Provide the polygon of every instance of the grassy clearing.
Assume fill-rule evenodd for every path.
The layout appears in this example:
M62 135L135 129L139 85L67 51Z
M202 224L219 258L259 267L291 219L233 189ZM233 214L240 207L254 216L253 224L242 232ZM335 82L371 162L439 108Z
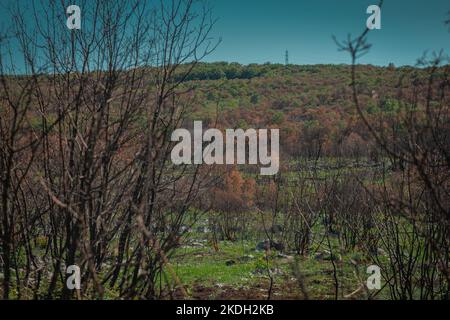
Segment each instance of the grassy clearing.
M199 288L209 288L206 298L212 299L222 296L229 298L236 298L236 291L249 291L250 297L253 292L255 298L261 298L261 294L266 296L269 285L269 278L267 272L267 265L272 271L274 282L274 298L302 299L303 295L298 284L298 280L293 271L293 264L297 263L300 271L304 277L304 283L310 299L335 299L335 287L331 257L326 255L326 248L317 248L307 257L286 256L272 251L266 261L266 252L254 250L256 242L248 241L233 242L222 241L220 245L220 250L216 251L207 246L196 248L187 247L178 250L171 260L174 271L194 299ZM335 262L338 270L339 288L339 299L345 299L347 295L355 291L360 285L356 271L365 279L366 258L360 253L354 252L336 257ZM349 298L364 298L365 292L361 292ZM358 267L354 267L357 261Z

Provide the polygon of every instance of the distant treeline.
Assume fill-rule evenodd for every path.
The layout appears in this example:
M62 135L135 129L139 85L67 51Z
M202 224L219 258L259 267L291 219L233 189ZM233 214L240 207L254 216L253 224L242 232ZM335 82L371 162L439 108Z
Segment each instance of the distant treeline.
M176 82L180 80L186 81L217 80L224 79L228 80L239 79L250 79L265 76L270 76L303 72L308 73L319 73L325 71L335 71L340 68L349 67L346 65L294 65L273 64L268 62L263 64L253 64L243 65L239 63L217 62L212 63L198 63L189 75L184 79L180 79L181 75L175 78ZM191 67L190 63L182 66L182 69ZM395 69L395 65L391 64L385 68ZM413 67L403 67L400 69L407 69ZM365 66L367 67L380 68L373 66ZM183 76L186 74L182 71Z

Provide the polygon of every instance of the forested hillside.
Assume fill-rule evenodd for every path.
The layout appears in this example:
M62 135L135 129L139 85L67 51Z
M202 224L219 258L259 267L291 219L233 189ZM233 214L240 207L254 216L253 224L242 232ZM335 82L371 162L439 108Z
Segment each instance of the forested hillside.
M349 157L356 156L369 156L370 149L366 146L372 142L367 130L357 115L353 102L351 83L351 65L290 65L286 66L277 64L251 65L244 66L236 63L200 63L195 70L186 80L189 86L193 85L196 89L196 104L189 120L203 120L212 125L224 128L280 128L282 133L280 140L284 153L289 156L316 157L320 155ZM401 112L399 92L406 94L412 90L412 82L426 81L427 70L409 67L396 68L392 65L385 67L367 66L361 65L357 67L358 77L357 88L366 113L371 118L393 118Z

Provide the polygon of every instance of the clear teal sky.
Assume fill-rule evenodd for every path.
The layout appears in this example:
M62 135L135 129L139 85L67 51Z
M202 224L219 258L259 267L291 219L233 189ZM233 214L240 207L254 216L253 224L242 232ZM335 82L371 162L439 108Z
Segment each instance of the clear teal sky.
M355 35L361 33L365 27L367 18L366 10L369 5L378 3L378 0L231 0L212 0L215 14L219 18L214 34L223 38L222 43L215 53L207 59L213 61L235 61L243 63L262 63L266 62L283 63L285 50L289 50L290 62L295 64L338 63L349 63L348 54L337 51L332 35L340 39L346 38L349 32ZM414 65L417 58L421 56L425 50L438 50L443 49L450 54L450 32L444 24L450 10L450 0L385 0L382 12L382 30L371 31L369 40L373 45L373 50L359 62L383 65L393 62L397 65Z
M333 34L339 39L345 39L349 32L355 35L360 34L365 27L368 16L366 12L368 5L377 4L379 0L209 0L213 8L213 12L218 21L213 31L213 37L222 38L222 42L215 52L207 58L207 61L220 61L237 62L245 64L270 62L275 63L284 63L285 50L289 50L290 62L296 64L337 64L350 62L348 54L339 51L332 39ZM450 0L385 0L382 12L382 30L371 31L369 41L374 45L370 52L359 62L378 65L386 65L392 62L398 65L413 65L426 49L430 51L443 49L450 54L450 37L449 26L444 26L444 21L450 18ZM7 13L1 8L10 3L17 3L21 5L29 5L31 0L0 0L0 25L8 26ZM78 0L72 0L71 4L77 4ZM160 0L141 0L151 2ZM41 0L44 4L49 0Z

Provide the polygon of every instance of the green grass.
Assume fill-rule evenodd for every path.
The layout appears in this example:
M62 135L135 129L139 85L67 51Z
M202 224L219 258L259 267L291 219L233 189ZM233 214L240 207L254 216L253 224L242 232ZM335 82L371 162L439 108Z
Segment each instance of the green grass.
M267 283L268 278L267 274L265 253L253 250L256 243L249 241L243 242L220 242L220 251L216 252L210 248L187 248L179 249L171 260L173 268L182 283L188 288L198 285L205 287L213 287L252 288ZM274 251L269 258L269 266L273 269L281 270L281 274L274 274L274 283L280 290L281 297L285 293L281 291L288 284L296 286L296 280L292 267L292 263L298 263L298 268L304 277L307 290L310 298L317 299L334 299L334 293L335 287L333 275L333 267L331 261L324 259L316 259L313 254L307 257L296 257L292 260L279 257ZM351 259L360 261L358 268L361 277L366 280L365 269L368 265L365 257L360 253L351 252L340 254L340 259L336 262L340 287L339 298L352 292L360 285L355 273L355 267L351 264ZM241 257L252 255L253 259L246 261L240 261ZM226 265L229 260L236 261L232 266ZM325 247L315 248L324 251Z
M211 247L199 248L182 248L177 251L174 258L174 269L182 283L189 285L197 282L201 282L206 285L220 283L230 285L237 285L246 283L255 276L253 273L256 269L256 262L265 255L261 252L256 252L252 250L255 245L250 242L239 242L235 243L227 242L220 242L220 252L215 252ZM251 255L255 258L244 261L241 257ZM234 261L234 265L227 265L227 261Z

